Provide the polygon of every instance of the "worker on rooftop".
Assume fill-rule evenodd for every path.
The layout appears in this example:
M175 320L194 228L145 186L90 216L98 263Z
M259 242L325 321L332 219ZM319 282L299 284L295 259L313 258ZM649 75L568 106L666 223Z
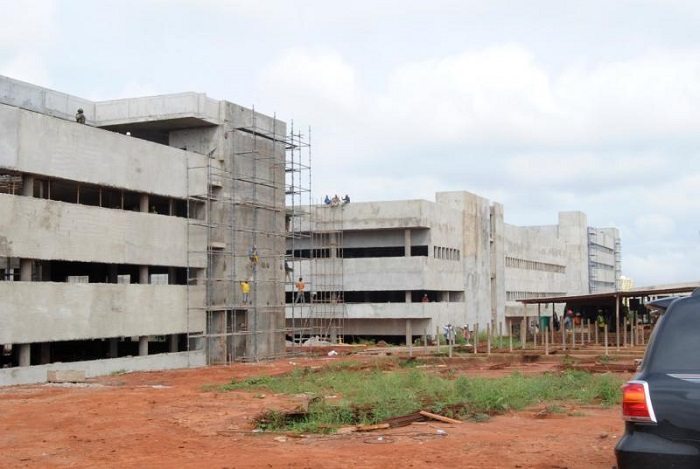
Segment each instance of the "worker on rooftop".
M75 116L76 122L81 124L85 124L86 120L83 109L81 108L79 108Z

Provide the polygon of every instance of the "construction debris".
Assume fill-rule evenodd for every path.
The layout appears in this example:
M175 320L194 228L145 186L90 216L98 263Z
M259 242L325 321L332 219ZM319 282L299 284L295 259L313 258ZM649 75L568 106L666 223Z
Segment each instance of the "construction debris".
M427 418L443 422L444 423L458 424L462 424L463 422L459 420L454 419L425 411L420 411L419 414Z

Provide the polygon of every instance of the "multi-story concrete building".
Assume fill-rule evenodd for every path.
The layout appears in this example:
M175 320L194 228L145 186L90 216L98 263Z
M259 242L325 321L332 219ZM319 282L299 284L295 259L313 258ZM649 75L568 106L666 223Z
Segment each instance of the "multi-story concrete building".
M400 336L435 335L436 329L449 323L456 326L479 324L482 331L488 323L497 328L509 318L523 317L524 311L519 299L591 292L589 261L596 246L591 244L588 232L617 233L615 229L589 229L585 214L578 212L561 212L558 225L522 227L504 223L503 206L467 192L437 192L435 202L420 200L356 203L346 205L317 207L312 211L317 225L332 220L335 246L315 246L313 234L305 240L298 241L293 254L298 258L312 258L299 261L298 272L307 278L307 302L287 305L288 325L292 317L329 319L322 300L314 303L315 298L324 298L324 283L329 272L340 272L343 294L343 309L336 308L335 315L342 315L344 334L355 336ZM613 248L619 253L619 235ZM613 255L607 262L620 259ZM314 307L325 312L316 314ZM288 303L293 299L288 292Z
M93 102L0 76L0 344L4 344L0 384L43 381L48 369L82 369L91 375L126 369L156 369L226 362L238 358L263 358L284 353L284 142L286 130L284 123L234 104L191 93L101 102ZM239 282L248 281L251 288L244 302ZM84 110L85 124L75 122L78 108Z

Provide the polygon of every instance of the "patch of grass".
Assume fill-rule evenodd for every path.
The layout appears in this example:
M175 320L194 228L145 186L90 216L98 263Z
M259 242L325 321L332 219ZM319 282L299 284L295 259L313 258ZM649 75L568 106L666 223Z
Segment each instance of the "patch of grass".
M597 361L600 363L605 364L611 363L614 360L612 356L602 354L597 357Z
M387 363L380 361L369 365L350 362L340 362L323 369L298 368L287 374L273 377L263 376L249 378L222 386L219 390L264 390L291 395L305 393L312 396L307 413L300 414L291 419L281 418L279 413L269 412L258 418L260 428L306 432L329 432L341 425L372 424L390 418L415 412L422 409L448 416L482 421L488 416L521 409L537 403L545 403L552 408L557 408L560 403L571 401L581 404L597 404L608 406L619 403L619 390L622 380L612 375L594 375L579 371L567 371L563 373L528 376L516 373L502 378L470 378L463 376L447 379L426 371L410 367L387 371ZM322 398L330 394L341 396L340 400L329 403Z
M567 412L566 408L563 407L555 404L556 405L549 405L545 407L545 411L548 413L553 414L563 414Z

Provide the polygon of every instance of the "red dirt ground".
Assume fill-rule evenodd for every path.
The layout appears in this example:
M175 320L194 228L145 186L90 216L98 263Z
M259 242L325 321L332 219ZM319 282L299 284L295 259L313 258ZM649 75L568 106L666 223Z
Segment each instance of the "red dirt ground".
M392 468L396 467L527 468L609 468L615 463L613 449L624 428L617 408L601 409L594 406L570 409L575 416L556 414L541 419L536 416L539 408L492 418L488 422L453 425L431 422L415 423L407 427L364 433L296 438L282 434L253 433L251 419L263 409L292 409L298 404L286 396L237 392L219 393L204 391L203 385L227 383L232 379L263 374L279 374L298 366L319 366L334 360L295 358L260 364L237 364L232 366L162 372L136 373L102 378L85 385L60 386L56 385L19 386L0 389L0 467L190 467L223 468ZM526 364L498 370L461 367L458 372L470 375L495 376L518 371L538 373L554 366L543 364Z

